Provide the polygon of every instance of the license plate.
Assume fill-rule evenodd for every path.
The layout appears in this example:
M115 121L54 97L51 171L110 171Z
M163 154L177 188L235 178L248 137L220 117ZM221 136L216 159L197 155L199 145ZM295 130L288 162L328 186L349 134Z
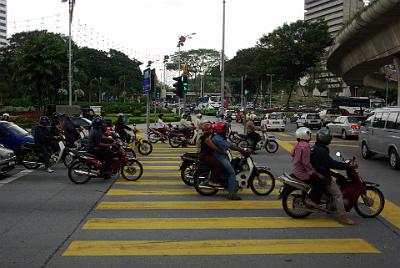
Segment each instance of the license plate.
M14 166L15 165L15 161L10 161L9 164L9 166Z
M279 122L278 121L274 121L273 124L279 124Z

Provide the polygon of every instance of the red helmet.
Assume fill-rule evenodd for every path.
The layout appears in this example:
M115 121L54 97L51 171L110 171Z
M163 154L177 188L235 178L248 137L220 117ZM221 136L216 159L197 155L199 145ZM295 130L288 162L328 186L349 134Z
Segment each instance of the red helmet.
M212 132L213 130L213 125L210 123L206 123L202 125L202 129L203 133L207 133L207 134Z
M217 122L216 124L215 122L214 129L217 134L222 134L224 130L225 126L225 122Z

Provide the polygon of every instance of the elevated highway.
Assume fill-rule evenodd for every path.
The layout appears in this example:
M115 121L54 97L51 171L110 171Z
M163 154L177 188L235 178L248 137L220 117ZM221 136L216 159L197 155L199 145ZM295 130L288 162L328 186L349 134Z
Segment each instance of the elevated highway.
M390 64L394 64L397 70L398 105L400 105L400 81L399 77L400 73L399 69L400 61L400 0L376 0L362 12L359 16L354 19L337 35L331 48L329 54L327 61L327 67L330 71L343 78L348 85L360 87L367 86L384 89L386 88L386 82L384 74L380 71L381 67Z

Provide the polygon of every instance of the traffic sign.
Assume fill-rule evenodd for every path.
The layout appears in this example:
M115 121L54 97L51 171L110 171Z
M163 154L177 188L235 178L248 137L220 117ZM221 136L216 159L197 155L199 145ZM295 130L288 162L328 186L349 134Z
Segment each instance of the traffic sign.
M145 94L148 94L151 90L151 68L146 68L143 73L143 90Z

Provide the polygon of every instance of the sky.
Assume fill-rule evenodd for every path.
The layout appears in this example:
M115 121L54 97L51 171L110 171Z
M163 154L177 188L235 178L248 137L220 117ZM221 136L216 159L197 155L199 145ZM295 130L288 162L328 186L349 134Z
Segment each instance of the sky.
M182 49L212 48L220 51L222 47L222 0L117 0L76 0L73 22L73 35L78 44L103 49L114 47L142 61L146 60L161 61L163 56L172 54L177 50L178 36L193 33L197 34L187 41ZM303 18L304 12L304 0L226 0L226 27L225 54L230 58L234 57L237 50L254 46L259 38L286 22L290 23ZM57 0L7 0L8 35L21 31L39 29L45 29L55 32L68 33L68 4Z

